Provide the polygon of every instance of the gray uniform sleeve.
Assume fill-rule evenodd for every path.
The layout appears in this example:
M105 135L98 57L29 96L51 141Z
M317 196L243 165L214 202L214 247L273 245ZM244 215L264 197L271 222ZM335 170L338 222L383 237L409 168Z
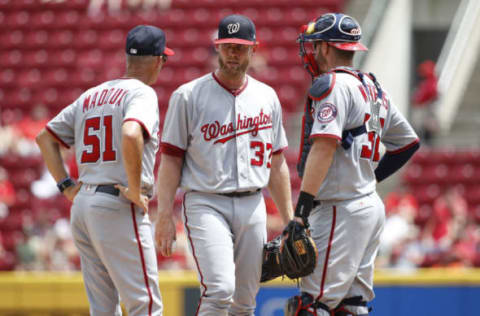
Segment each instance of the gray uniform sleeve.
M187 92L179 89L172 94L169 101L169 105L165 119L162 136L162 152L169 153L166 147L182 152L186 151L188 145L188 137L189 133L188 122L188 101Z
M401 149L410 144L418 140L418 137L412 127L402 114L398 110L395 105L391 102L389 102L389 115L384 130L384 134L381 139L386 148L387 152L394 152Z
M75 101L75 102L68 106L63 109L60 113L47 123L46 129L64 146L68 148L72 145L74 145L75 139L75 104L79 101Z
M318 137L318 136L335 138L340 141L342 138L342 133L344 128L349 99L348 94L339 84L336 84L325 98L317 99L312 102L313 111L312 115L314 121L310 137Z
M277 94L273 91L274 96L275 100L275 109L273 125L272 127L274 130L273 153L280 152L288 146L288 143L283 125L282 110Z
M126 100L125 112L124 121L135 121L139 123L147 134L149 139L155 130L156 125L159 120L158 103L157 95L153 89L147 86L141 88L134 91L130 98Z

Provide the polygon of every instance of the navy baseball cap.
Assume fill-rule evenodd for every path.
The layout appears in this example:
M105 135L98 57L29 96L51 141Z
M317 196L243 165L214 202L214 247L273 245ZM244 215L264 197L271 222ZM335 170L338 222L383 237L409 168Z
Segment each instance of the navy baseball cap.
M328 13L319 17L315 21L303 26L302 33L299 39L307 42L316 41L324 41L329 42L329 44L341 50L354 51L364 51L369 49L361 43L359 41L361 37L361 30L360 26L356 20L349 16L341 13Z
M256 40L256 31L254 23L247 17L242 15L234 14L235 15L230 15L222 19L219 24L218 31L218 38L214 42L215 44L232 43L237 44L252 45L259 44Z
M154 26L146 25L138 25L129 31L126 41L126 52L128 55L145 56L158 56L165 55L169 56L174 55L174 51L166 46L166 40L165 33L161 29Z

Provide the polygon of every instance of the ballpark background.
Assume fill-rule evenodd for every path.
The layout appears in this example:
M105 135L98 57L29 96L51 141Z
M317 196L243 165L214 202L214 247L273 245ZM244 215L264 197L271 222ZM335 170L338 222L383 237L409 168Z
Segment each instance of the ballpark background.
M290 168L294 201L298 194L300 182L295 170L298 151L301 116L310 79L299 58L296 39L301 25L328 11L342 11L356 18L363 27L362 42L369 47L369 53L357 53L354 66L374 73L400 109L410 120L423 140L421 150L398 174L378 187L387 208L387 220L377 264L375 279L377 297L372 303L373 315L391 316L410 315L478 315L475 303L480 293L480 239L480 145L479 128L480 70L479 54L480 42L480 0L135 0L0 0L0 316L88 315L88 304L79 269L79 258L72 241L69 226L69 202L60 194L42 162L34 137L47 121L91 86L123 75L125 62L124 43L127 31L137 24L152 24L166 30L168 46L175 49L176 55L169 58L155 87L163 120L171 92L181 84L215 69L217 60L212 42L219 20L228 14L237 13L247 15L255 22L260 45L249 74L274 87L280 98L290 145L286 155ZM199 294L198 285L182 226L178 225L177 250L172 258L158 257L160 271L160 286L165 304L165 316L194 316ZM266 283L257 296L257 316L280 316L286 298L297 292L296 284L285 279ZM269 237L275 236L282 228L274 205L265 191L269 218ZM71 176L78 175L71 151L64 151ZM179 215L182 193L178 192L175 205ZM150 205L151 217L155 219L155 198Z

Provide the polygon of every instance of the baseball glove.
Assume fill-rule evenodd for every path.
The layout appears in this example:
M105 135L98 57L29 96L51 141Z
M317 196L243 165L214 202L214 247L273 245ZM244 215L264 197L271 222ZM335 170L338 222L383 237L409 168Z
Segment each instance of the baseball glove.
M265 282L276 278L284 275L280 250L282 241L282 235L280 235L275 238L269 242L264 245L263 254L263 260L262 269L261 282Z
M309 235L309 231L301 224L295 221L291 221L284 230L283 234L264 245L264 250L262 268L261 282L265 282L276 278L280 276L287 275L290 279L295 279L306 276L312 273L316 265L318 254L315 243Z
M284 273L291 279L295 279L306 276L312 273L316 266L318 258L318 252L314 242L305 226L296 221L291 220L284 230L283 235L286 236L281 252L282 264Z

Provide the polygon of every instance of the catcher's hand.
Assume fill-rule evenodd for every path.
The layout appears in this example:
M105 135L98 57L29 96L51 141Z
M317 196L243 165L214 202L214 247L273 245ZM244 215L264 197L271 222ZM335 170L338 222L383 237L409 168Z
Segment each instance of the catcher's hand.
M297 221L293 220L285 228L283 234L264 245L261 282L265 282L276 278L285 275L292 279L306 276L312 273L316 265L318 254L316 246L305 226Z
M284 272L289 278L294 279L306 276L312 273L316 266L318 258L318 252L314 242L305 226L298 222L292 219L283 231L284 239L284 243L281 249L282 267Z

